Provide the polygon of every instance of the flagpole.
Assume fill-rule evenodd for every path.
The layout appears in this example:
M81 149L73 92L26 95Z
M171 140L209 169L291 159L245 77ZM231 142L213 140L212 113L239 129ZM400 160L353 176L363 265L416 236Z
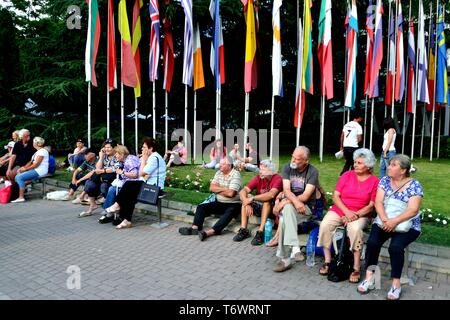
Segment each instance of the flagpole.
M441 120L443 111L441 109L443 108L440 108L440 112L438 114L439 120L439 124L437 138L437 154L436 158L439 159L440 145L441 126Z
M392 98L391 103L392 101L391 110L391 117L394 118L395 100L395 89L397 69L396 62L396 58L394 64L394 69L392 87ZM395 56L397 56L397 43L398 23L398 1L400 0L396 0L396 13L394 19L394 48Z
M411 154L411 160L415 159L414 158L415 137L416 120L417 108L417 100L418 80L418 74L419 66L418 68L419 60L419 51L417 48L416 57L416 61L415 65L416 69L414 82L415 84L415 92L413 96L412 102L413 114L413 122L412 133ZM419 39L416 41L419 42ZM422 9L422 13L423 15L423 11Z
M371 113L371 127L370 134L369 149L372 150L372 146L373 132L374 113L374 98L372 98Z
M323 153L324 135L324 122L325 104L325 94L323 93L321 101L321 109L320 128L320 148L319 152L320 162L324 161L323 160Z
M430 154L430 161L434 160L433 159L433 152L434 132L435 115L436 97L436 88L437 80L436 75L437 63L437 59L436 59L438 54L437 51L437 26L438 14L439 14L438 10L439 0L436 0L436 8L435 39L435 53L434 74L435 78L434 83L434 93L433 106L431 120L431 133Z
M153 139L156 139L156 98L155 87L155 83L156 79L154 79L153 82L153 94L152 99L153 105L152 103L153 111L152 118L153 126Z
M88 83L88 146L90 149L91 145L91 85L92 85L90 80Z
M135 96L135 154L138 155L138 100Z
M389 8L388 27L388 38L387 57L387 65L386 70L387 68L386 77L390 76L389 75L390 58L390 34L389 36L390 22L391 14L392 0L389 0ZM384 106L384 118L386 118L387 114L387 106L385 101ZM388 89L387 87L386 85L386 89ZM386 82L387 84L387 81Z
M124 144L124 90L123 81L121 81L121 143ZM121 70L123 70L122 67Z
M273 133L274 127L274 110L275 98L273 94L272 96L271 113L271 126L270 147L270 159L272 162L273 156L273 143L274 137Z
M194 116L193 127L193 148L192 157L194 164L196 160L196 144L197 132L196 128L197 114L197 94L195 90L194 92L194 111L193 118Z
M407 126L406 128L406 122L407 102L407 98L408 100L407 93L404 102L404 109L403 126L402 135L403 133L402 142L402 154L406 153L404 151ZM411 19L411 0L410 0L409 4L409 8L408 27L408 44L409 42L409 26ZM409 73L409 69L408 65L409 61L408 56L408 51L407 53L407 57L406 62L407 60L406 67L406 79L408 80ZM414 97L414 93L412 96Z
M248 124L249 118L248 120L249 114L249 93L245 93L245 108L244 127L244 151L245 149L245 144L249 142L247 142L248 136Z
M365 98L365 109L364 122L363 141L363 148L365 148L366 144L366 134L367 118L367 110L368 100L368 96L366 93Z
M219 116L220 108L220 100L221 96L220 93L220 89L216 89L216 136L216 140L220 138L219 136L220 128Z
M188 122L187 124L188 116L188 85L185 85L185 112L184 133L184 139L186 148L188 146L187 135L187 130ZM190 140L189 143L190 145Z
M109 89L107 84L107 115L106 113L107 119L107 138L110 138L110 94Z
M300 18L299 23L299 46L300 50L299 55L300 73L299 77L300 81L300 88L298 108L297 123L296 145L297 146L301 145L300 144L301 124L301 117L303 94L302 86L303 72L303 39L304 35L303 30L304 23ZM304 12L303 17L305 13L305 4L304 6Z
M165 150L168 150L168 115L168 94L166 89L165 91Z

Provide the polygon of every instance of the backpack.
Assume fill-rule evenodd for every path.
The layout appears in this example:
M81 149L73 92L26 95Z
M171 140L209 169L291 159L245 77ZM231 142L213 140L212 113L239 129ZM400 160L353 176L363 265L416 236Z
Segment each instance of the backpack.
M48 173L49 175L53 175L55 173L56 169L56 162L55 158L51 155L49 157L49 162Z
M353 254L350 249L350 242L347 236L347 230L345 227L342 232L337 229L335 235L334 240L338 249L338 254L334 256L330 264L329 269L328 275L327 277L329 281L336 282L344 281L349 279L349 277L353 270Z

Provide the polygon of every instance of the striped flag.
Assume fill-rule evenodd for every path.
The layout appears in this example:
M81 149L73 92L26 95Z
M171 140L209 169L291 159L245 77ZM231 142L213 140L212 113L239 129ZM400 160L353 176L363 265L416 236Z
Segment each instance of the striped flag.
M97 55L100 37L100 19L98 9L98 5L97 0L86 0L89 8L87 37L85 53L85 73L87 82L91 82L93 86L97 86L97 82L95 69L96 57Z
M369 88L371 72L372 63L373 55L374 33L374 19L375 17L372 2L372 0L369 0L369 4L367 8L366 15L366 29L367 33L366 54L366 62L365 75L364 88L364 92L367 96L369 93Z
M204 80L203 65L202 58L201 43L199 25L197 22L196 28L194 30L194 90L197 90L204 87L205 85Z
M414 83L415 75L415 64L416 56L415 52L414 29L414 24L411 20L409 23L408 42L408 74L407 97L407 113L415 113L415 107L416 103L415 98L415 81Z
M246 31L246 40L245 59L244 82L244 87L246 94L257 87L257 66L256 57L257 45L256 32L255 9L253 4L253 0L241 0L244 6L244 14L247 26Z
M174 70L175 54L174 56L173 40L171 22L166 16L163 20L164 38L164 46L163 51L164 49L164 74L163 89L170 93L173 76Z
M133 53L130 32L126 4L126 0L120 0L119 7L119 18L118 25L122 40L121 39L122 51L122 62L121 79L124 85L135 88L137 85L136 68Z
M224 47L221 16L220 15L219 0L211 0L209 9L211 16L214 21L214 35L213 40L211 46L210 65L212 72L215 77L215 86L216 90L221 90L221 84L225 84L225 76L224 53Z
M333 91L333 71L332 48L331 34L332 16L331 12L332 8L331 0L322 0L321 4L321 8L319 20L319 30L318 49L318 53L319 63L321 67L321 90L322 96L327 96L328 99L332 99L334 94Z
M389 46L388 69L388 73L386 78L385 99L385 105L392 105L393 96L392 98L393 91L393 87L395 68L396 59L395 44L395 24L394 20L395 20L393 12L393 8L390 8L391 10L389 26L388 34L389 40Z
M401 1L398 1L397 31L396 62L396 70L395 93L395 100L401 102L404 93L405 79L404 53L403 36L403 19Z
M186 85L192 86L193 70L193 28L192 5L192 0L181 0L182 8L183 6L185 14L184 35L184 42L183 65L183 70L182 83Z
M431 28L431 32L429 36L429 52L430 58L429 56L428 73L428 85L429 99L429 103L426 104L426 110L428 111L432 111L432 109L435 97L435 90L434 86L435 76L435 39L436 35L435 30L435 26L432 22Z
M378 97L379 93L378 83L379 77L379 73L381 65L383 58L383 45L382 22L382 16L384 12L382 4L382 0L377 0L377 4L375 10L375 29L373 51L372 64L370 72L369 99L370 98Z
M133 16L132 29L133 27L132 47L134 58L136 69L137 86L134 88L135 98L141 97L141 78L140 59L140 55L139 44L142 34L141 30L140 11L143 5L143 0L135 0L133 8Z
M311 10L312 4L311 0L305 0L305 5L304 30L304 38L303 61L303 70L302 89L308 93L313 94L313 68L312 45L312 29Z
M150 41L149 58L149 81L153 82L158 79L158 69L160 50L159 37L160 39L160 32L159 7L158 0L150 0L149 7L149 13L151 21Z
M427 77L427 54L425 46L425 20L422 0L419 0L418 28L417 53L418 57L417 76L417 100L425 103L429 103L429 97Z
M443 8L441 2L438 8L439 16L438 14L437 31L437 42L438 46L437 55L436 85L436 103L447 104L448 88L447 70L446 55L446 41L444 29L444 25ZM439 107L436 105L436 111L439 111Z
M108 90L111 91L117 88L117 78L116 63L117 59L116 54L115 33L114 16L114 4L113 0L108 0L108 36L107 34L108 42L107 44L108 48L108 55L107 59L108 63L107 75L108 83Z
M345 93L345 99L344 106L354 108L355 104L356 94L356 68L357 46L358 21L355 0L352 0L351 8L348 9L348 13L346 19L346 27L347 31L346 42L346 56Z
M302 88L302 82L303 76L301 75L303 66L301 62L301 52L303 46L303 42L300 36L302 33L302 26L299 22L299 31L298 35L300 39L299 38L298 45L299 43L297 54L297 66L296 89L295 108L294 123L294 127L298 128L299 119L298 118L300 112L300 129L302 125L303 116L305 111L305 92ZM301 99L301 104L300 102Z
M283 78L282 74L281 53L281 38L280 9L282 5L282 0L274 0L273 5L272 17L273 37L272 60L272 86L273 96L283 96Z

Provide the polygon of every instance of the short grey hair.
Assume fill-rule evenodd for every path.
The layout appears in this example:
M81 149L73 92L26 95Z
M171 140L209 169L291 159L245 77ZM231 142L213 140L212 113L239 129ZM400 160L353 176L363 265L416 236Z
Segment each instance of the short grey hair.
M354 161L359 158L360 158L364 159L364 163L367 168L371 171L372 171L376 163L376 159L374 153L370 150L366 148L361 148L356 150L355 150L353 154L353 159Z
M275 167L273 163L270 159L265 159L261 161L260 162L260 166L262 165L264 166L272 172L274 173L275 171Z
M39 137L35 137L33 140L33 143L40 147L41 147L45 144L45 140L43 138Z
M389 163L389 164L394 161L396 161L398 162L401 169L406 169L405 176L408 177L410 176L411 163L411 159L406 155L402 154L397 154L390 158Z
M20 139L22 139L24 134L26 133L30 134L30 131L29 130L24 128L24 129L19 130L18 134Z
M310 158L310 151L308 147L304 146L297 146L294 150L294 152L299 151L303 152L305 155L308 161Z

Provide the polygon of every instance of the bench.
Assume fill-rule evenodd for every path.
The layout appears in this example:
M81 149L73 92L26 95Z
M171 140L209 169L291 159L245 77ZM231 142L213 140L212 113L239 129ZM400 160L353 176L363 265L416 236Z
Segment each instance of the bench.
M158 196L157 208L158 218L158 222L151 225L153 227L160 229L164 228L168 226L168 223L162 222L162 200L165 199L171 198L174 194L173 192L166 192L162 191L163 193Z
M32 185L37 184L42 184L42 190L41 194L42 198L46 195L46 187L47 179L53 177L53 175L49 174L32 181L31 182Z

